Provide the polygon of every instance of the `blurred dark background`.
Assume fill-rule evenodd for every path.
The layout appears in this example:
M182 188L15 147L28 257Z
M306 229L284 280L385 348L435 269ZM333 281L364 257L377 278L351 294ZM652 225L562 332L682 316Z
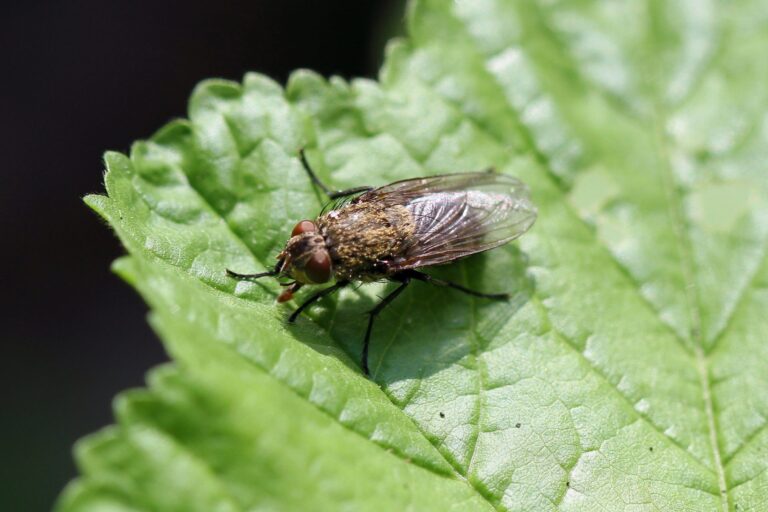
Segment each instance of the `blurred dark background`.
M112 422L111 400L120 390L142 385L144 372L167 359L164 351L145 321L146 307L134 291L109 272L110 262L124 252L112 232L80 201L83 194L102 191L102 152L108 149L127 151L133 140L146 137L172 118L185 116L187 96L198 81L212 76L240 80L246 71L260 71L284 83L291 70L305 66L326 75L375 77L387 37L399 27L403 9L402 1L325 0L258 0L249 2L61 0L6 3L0 16L0 232L2 319L0 326L0 443L0 511L49 510L62 487L76 475L70 447L79 438Z

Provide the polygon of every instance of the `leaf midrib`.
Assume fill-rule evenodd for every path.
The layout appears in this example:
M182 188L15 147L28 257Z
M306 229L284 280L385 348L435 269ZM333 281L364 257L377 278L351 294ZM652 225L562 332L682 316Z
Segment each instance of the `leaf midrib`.
M681 273L686 284L685 291L689 315L691 337L697 372L699 376L710 447L720 492L722 511L729 512L728 485L720 450L719 433L711 390L711 380L708 357L704 350L701 316L701 308L693 260L693 250L689 229L683 214L683 201L679 190L675 185L667 141L663 127L667 125L668 115L658 100L656 104L657 121L654 125L657 147L662 164L661 168L662 182L674 230L680 256Z
M666 140L660 127L657 123L654 127L655 134L662 145L658 147L663 165L664 181L670 207L676 213L672 216L675 229L681 236L675 238L683 245L682 249L681 268L686 285L686 295L689 303L688 307L692 322L693 352L700 380L710 445L721 495L721 503L724 511L728 511L728 501L727 480L720 452L718 432L710 386L710 381L707 356L704 352L701 325L701 314L696 292L689 233L682 219L682 202L673 184L672 172L668 152L662 150L666 145ZM582 223L587 224L574 210L566 198L566 190L562 181L553 170L545 153L536 147L535 138L525 124L516 116L515 121L526 134L525 142L531 145L531 151L536 154L541 166L561 194L569 212ZM658 317L657 309L642 294L634 281L630 279L631 287L642 300L649 304ZM595 242L604 249L611 259L618 267L622 267L613 254L595 236ZM660 323L686 348L686 341L665 323ZM466 39L475 43L475 55L482 55L471 33L465 30ZM479 126L486 133L499 142L503 142L494 133ZM512 112L517 113L513 106L509 105L505 94L499 93ZM583 83L584 79L577 66L573 68ZM497 84L495 77L488 72L487 77ZM675 440L665 435L674 445L681 446ZM658 107L657 114L665 114L663 109ZM685 450L694 459L701 463L693 454ZM656 97L656 105L662 104ZM656 117L665 120L666 115ZM628 115L623 108L621 114ZM457 20L463 28L461 20ZM687 351L692 352L688 346Z

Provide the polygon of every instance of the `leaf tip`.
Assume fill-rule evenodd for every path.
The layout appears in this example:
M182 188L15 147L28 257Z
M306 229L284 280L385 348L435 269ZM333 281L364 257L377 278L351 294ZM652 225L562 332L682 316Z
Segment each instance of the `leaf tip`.
M242 94L244 88L238 83L230 80L218 79L209 79L201 82L194 88L189 101L189 108L190 116L194 116L195 111L206 106L214 105L219 101L227 101L239 98Z
M150 140L159 144L170 144L178 140L190 137L193 131L192 124L188 119L179 118L169 122L156 131L150 138Z
M131 165L128 156L118 151L106 151L103 156L104 164L106 168L106 173L125 171L129 170Z
M103 451L120 437L120 427L115 425L110 425L94 433L88 435L76 441L73 448L74 456L78 466L83 472L87 473L89 468L97 465Z
M109 201L110 200L108 196L100 194L88 194L82 198L84 203L101 217L106 220L108 220L107 215L107 209Z
M136 280L138 273L136 266L136 263L133 257L129 256L123 256L113 261L110 268L112 272L128 283L133 284Z
M252 91L271 96L279 96L283 94L283 88L279 83L264 74L252 72L245 73L243 80L243 86L248 91Z
M378 79L383 84L392 84L395 80L410 50L410 46L408 40L403 38L394 38L387 43L385 50L385 57L384 62L378 73Z
M290 99L296 99L302 97L305 93L316 89L325 85L325 80L320 74L308 69L299 69L290 74L286 87L286 96Z

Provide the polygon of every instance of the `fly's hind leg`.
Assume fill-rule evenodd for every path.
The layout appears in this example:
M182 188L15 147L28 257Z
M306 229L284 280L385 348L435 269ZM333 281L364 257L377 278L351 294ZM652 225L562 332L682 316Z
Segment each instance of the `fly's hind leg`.
M406 271L408 277L439 286L447 287L458 290L469 295L477 297L495 300L507 300L511 297L506 293L486 293L473 290L454 282L433 277L433 276L414 270Z
M303 147L299 152L299 153L302 164L305 170L313 183L319 187L330 199L335 199L371 190L374 187L366 186L355 187L347 189L335 191L332 190L328 187L319 179L310 166L306 157Z
M394 290L385 297L382 300L378 305L368 312L369 319L363 346L361 362L362 368L365 375L370 376L370 373L368 365L368 354L373 324L374 320L380 312L396 298L408 285L410 281L410 276L393 276L393 279L399 280L401 284Z

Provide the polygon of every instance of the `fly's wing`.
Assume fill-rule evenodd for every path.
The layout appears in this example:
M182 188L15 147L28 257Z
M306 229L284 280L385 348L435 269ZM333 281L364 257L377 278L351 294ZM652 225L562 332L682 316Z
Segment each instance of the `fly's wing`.
M465 256L495 248L517 238L529 229L536 219L537 212L530 200L527 185L512 177L488 172L444 175L400 181L371 191L359 197L357 201L378 201L388 205L402 205L410 212L415 225L415 232L408 248L395 261L396 269L403 269L442 264Z

